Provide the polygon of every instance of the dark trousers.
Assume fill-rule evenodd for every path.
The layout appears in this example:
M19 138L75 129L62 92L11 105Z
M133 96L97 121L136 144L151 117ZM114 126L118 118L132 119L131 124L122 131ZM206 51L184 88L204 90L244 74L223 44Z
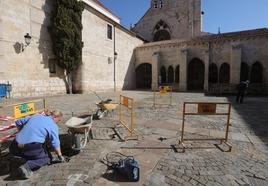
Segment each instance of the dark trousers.
M24 145L24 147L22 148L18 147L18 143L14 139L13 141L9 148L11 154L18 156L25 159L26 160L26 164L31 170L35 170L49 163L50 161L50 157L51 157L45 145L41 143L32 143Z
M243 91L238 91L236 99L237 104L238 103L243 103L244 96L245 92Z

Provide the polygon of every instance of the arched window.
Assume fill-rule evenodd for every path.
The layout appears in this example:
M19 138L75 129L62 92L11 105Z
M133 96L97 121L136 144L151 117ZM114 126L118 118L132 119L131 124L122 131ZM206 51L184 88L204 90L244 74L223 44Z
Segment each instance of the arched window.
M175 82L178 83L179 83L180 79L180 66L178 65L175 70Z
M153 5L154 3L154 8L158 8L158 4L157 0L154 0Z
M136 69L136 86L137 88L146 89L151 89L152 77L152 65L148 63L142 63L144 64L140 64Z
M159 0L159 7L162 8L163 6L163 0Z
M162 66L160 71L161 75L161 83L166 83L166 70L164 66Z
M166 30L160 30L158 31L154 34L154 36L153 41L157 41L170 40L170 35L168 31Z
M169 26L162 20L160 20L156 25L153 32L153 41L171 40L169 39L171 39Z
M209 65L209 83L218 83L218 69L216 64L213 63Z
M219 82L222 83L229 83L230 81L230 68L229 64L225 63L223 63L220 68L219 78Z
M242 62L241 64L240 77L240 81L244 81L249 80L249 71L247 63Z
M174 71L172 66L169 66L168 71L168 83L173 83L174 81Z
M189 62L188 66L187 75L187 84L188 90L203 90L204 88L205 70L205 66L203 61L198 58L194 58Z
M252 66L251 71L250 82L253 83L262 83L263 81L263 68L261 63L259 62L255 62Z

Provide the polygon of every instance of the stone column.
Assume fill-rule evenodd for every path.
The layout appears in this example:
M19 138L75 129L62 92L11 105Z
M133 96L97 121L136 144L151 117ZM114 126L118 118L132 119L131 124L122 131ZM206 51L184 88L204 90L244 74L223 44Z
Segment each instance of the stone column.
M158 90L158 82L160 64L160 56L158 52L157 52L153 54L152 57L152 84L151 86L152 90Z
M204 74L205 72L204 77L204 91L207 92L209 87L208 88L209 84L209 50L206 50L204 53L204 60L205 70Z
M181 91L186 91L187 89L187 56L188 52L187 49L183 49L179 51L180 70L180 74L179 89Z
M239 45L233 45L231 51L230 68L230 83L233 84L239 84L240 82L240 77L241 61L241 57L242 53L241 46Z

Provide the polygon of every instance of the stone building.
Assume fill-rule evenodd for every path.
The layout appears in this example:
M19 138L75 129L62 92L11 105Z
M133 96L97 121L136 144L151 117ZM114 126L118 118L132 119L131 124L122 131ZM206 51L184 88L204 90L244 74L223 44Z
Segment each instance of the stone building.
M249 79L251 82L249 91L262 93L268 90L268 28L227 33L215 34L203 33L201 29L202 23L201 0L179 0L175 1L167 0L151 0L151 7L135 26L132 30L146 39L149 42L135 49L135 60L137 88L148 88L157 89L159 84L172 85L176 90L183 91L199 91L222 92L234 92L236 86L240 81Z
M83 28L82 37L84 44L82 56L82 64L76 73L75 88L78 92L88 92L92 90L157 89L160 84L172 85L177 91L196 91L233 92L236 84L245 79L251 80L250 91L267 92L268 74L268 28L229 33L217 34L202 33L202 23L201 0L151 0L151 6L145 14L130 31L119 24L121 20L97 0L83 0L85 7L82 17ZM62 94L66 93L66 85L64 81L64 71L56 65L56 61L52 51L50 36L47 29L50 24L50 13L53 6L53 0L0 0L0 83L11 83L13 88L11 95L15 97L26 96L36 96ZM32 38L30 45L25 45L24 36L28 32Z
M11 96L17 97L24 96L36 96L62 94L66 93L66 86L64 82L64 74L62 69L56 65L55 56L53 55L50 36L48 32L48 27L50 23L50 14L53 0L0 0L0 83L5 83L9 82L12 86ZM77 74L75 85L77 91L82 92L87 92L93 90L103 90L129 88L135 88L135 81L132 79L135 75L133 51L135 47L142 44L143 40L139 38L132 32L120 25L120 19L103 6L98 0L83 0L85 7L82 17L83 28L82 35L84 44L82 60L82 64ZM24 40L24 36L27 32L32 37L31 42L27 47Z

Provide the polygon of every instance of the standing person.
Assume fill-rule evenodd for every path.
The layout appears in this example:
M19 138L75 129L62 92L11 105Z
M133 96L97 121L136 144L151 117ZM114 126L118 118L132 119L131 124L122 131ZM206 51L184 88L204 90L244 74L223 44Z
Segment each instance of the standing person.
M236 99L237 104L238 103L243 103L244 96L247 88L248 88L249 82L249 80L245 81L241 81L241 82L238 86L238 91Z
M57 154L60 161L63 162L65 161L62 155L60 145L59 135L57 123L62 119L62 113L56 110L51 112L47 111L45 115L41 114L37 114L19 119L15 121L17 127L19 132L17 133L15 138L10 147L10 151L12 155L18 156L25 159L26 163L20 166L18 170L22 177L27 179L30 178L33 173L32 171L38 169L43 166L49 163L51 159L45 143L49 140L51 145L54 149L56 154Z

